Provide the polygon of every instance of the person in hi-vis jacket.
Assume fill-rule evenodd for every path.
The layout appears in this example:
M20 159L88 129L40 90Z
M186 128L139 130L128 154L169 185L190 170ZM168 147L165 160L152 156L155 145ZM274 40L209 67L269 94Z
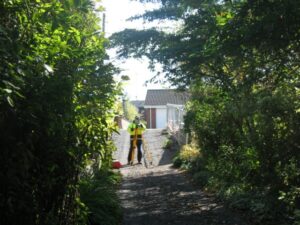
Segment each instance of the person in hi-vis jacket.
M136 116L132 123L130 123L127 129L130 135L130 147L128 157L128 164L132 164L134 159L133 158L134 145L134 141L136 141L137 153L138 164L141 164L142 154L141 148L142 142L142 136L146 128L144 124L140 122L140 118L137 116Z

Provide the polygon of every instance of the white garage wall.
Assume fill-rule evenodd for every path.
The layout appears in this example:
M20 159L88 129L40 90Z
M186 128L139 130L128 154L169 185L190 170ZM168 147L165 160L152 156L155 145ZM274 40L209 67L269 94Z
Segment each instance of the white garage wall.
M157 108L156 111L156 128L166 128L167 126L167 109L165 108Z

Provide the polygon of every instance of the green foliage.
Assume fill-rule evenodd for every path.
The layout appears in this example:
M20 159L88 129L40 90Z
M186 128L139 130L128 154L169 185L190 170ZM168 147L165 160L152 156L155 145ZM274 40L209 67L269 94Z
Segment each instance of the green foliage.
M171 148L173 144L171 139L168 139L164 142L163 147L165 149L170 149Z
M203 172L207 171L211 177L207 181L206 186L219 192L222 197L233 202L232 206L238 207L242 205L253 213L258 221L272 219L284 212L292 211L297 207L299 196L296 186L298 185L299 163L295 158L299 153L294 146L298 141L298 134L294 135L295 125L300 123L295 108L295 95L291 92L281 94L281 87L276 88L275 93L259 92L255 89L247 95L247 99L233 95L230 99L228 93L222 98L218 98L219 94L209 92L205 93L201 87L196 90L202 90L202 96L196 92L194 97L190 104L189 111L186 117L187 126L196 132L203 153L205 165ZM249 204L242 204L243 200ZM206 84L204 87L211 90Z
M117 101L114 106L114 109L117 115L121 115L125 117L127 120L132 121L133 121L135 117L139 115L138 110L128 99L121 101Z
M200 150L198 146L194 144L189 144L181 146L181 147L177 154L174 158L173 161L173 165L176 167L178 167L186 169L190 169L194 166L201 161L201 154Z
M119 91L112 77L116 70L112 65L103 63L106 56L104 46L107 41L99 31L99 20L94 12L92 1L87 0L77 1L51 1L5 0L0 2L0 62L0 123L1 135L0 139L1 157L0 162L1 168L0 177L4 187L1 191L0 198L1 224L76 224L79 219L77 190L80 174L84 171L88 161L92 160L104 166L110 165L111 155L114 148L109 140L111 132L115 129L112 121L113 115L110 110Z
M211 175L208 171L203 170L193 173L193 177L192 175L193 181L197 184L201 186L199 187L206 187L209 182L210 177L211 179Z
M206 1L180 0L173 4L171 0L161 1L161 8L145 14L144 19L148 20L163 19L178 20L182 26L172 32L154 29L140 31L126 30L112 36L113 43L120 46L119 53L121 57L135 56L133 57L147 56L153 64L162 63L165 74L169 81L181 88L188 88L192 94L185 120L186 130L196 134L203 157L202 166L191 165L196 177L204 178L202 184L220 193L224 198L240 204L236 202L248 202L245 207L255 216L257 222L274 223L274 219L292 217L300 206L299 184L300 162L299 140L300 140L299 90L300 72L299 67L300 5L298 0L276 1L269 0L263 1ZM177 156L175 163L179 165L183 162ZM142 3L150 0L141 0Z
M300 223L300 210L295 210L294 214L295 218L295 220L293 225L299 225Z
M81 200L83 204L86 208L84 209L87 215L83 224L98 225L115 225L120 224L122 214L118 198L116 194L116 190L121 180L121 175L107 170L101 170L92 177L90 176L86 176L81 179L79 191Z
M138 113L138 109L131 103L129 102L131 101L126 101L126 106L125 106L127 111L127 115L126 117L129 121L133 121L135 117L139 115Z

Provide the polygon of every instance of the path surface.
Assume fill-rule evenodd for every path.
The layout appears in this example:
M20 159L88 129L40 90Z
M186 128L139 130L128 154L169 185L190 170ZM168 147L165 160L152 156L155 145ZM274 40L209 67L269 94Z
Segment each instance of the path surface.
M163 146L166 140L165 136L161 135L162 130L147 130L145 137L148 147L148 151L150 151L152 156L152 165L146 169L147 162L142 165L128 166L124 166L121 170L123 177L123 181L118 194L121 200L124 213L123 225L166 225L170 224L191 225L220 225L224 224L231 225L249 225L245 222L239 216L232 213L227 210L211 196L206 194L191 184L184 173L171 167L171 159L174 154L174 150L164 150ZM126 162L126 158L128 151L129 142L124 139L129 138L124 131L117 141L118 145L118 150L115 157L119 159L122 163Z

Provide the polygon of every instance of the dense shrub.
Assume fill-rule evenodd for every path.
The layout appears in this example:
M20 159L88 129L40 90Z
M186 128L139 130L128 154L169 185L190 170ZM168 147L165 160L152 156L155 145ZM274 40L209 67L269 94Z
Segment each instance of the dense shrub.
M192 144L188 144L181 146L181 147L174 158L173 159L173 164L175 167L179 167L187 169L192 167L193 163L195 165L198 161L199 163L199 158L201 158L201 154L199 149L196 145Z
M94 175L96 176L91 176L87 175L81 179L79 188L80 198L84 206L83 209L86 215L85 219L83 224L96 225L116 225L120 224L121 218L122 216L119 199L116 193L119 184L121 180L121 174L113 172L109 170L101 170Z
M203 85L197 88L193 99L190 103L189 111L186 120L189 128L195 131L199 139L199 145L202 150L205 167L203 171L196 172L194 176L202 178L204 173L203 181L207 181L206 186L217 191L223 198L232 201L232 206L246 208L253 212L257 221L269 221L288 212L292 214L299 206L299 192L296 187L299 186L299 152L297 147L299 143L299 133L295 131L300 124L300 118L297 112L297 95L294 88L284 88L280 85L271 92L264 88L258 89L254 88L248 93L246 99L233 93L223 91L212 86ZM209 178L205 177L209 173ZM190 118L193 122L189 122Z
M114 129L111 110L119 90L113 78L116 69L110 64L103 62L107 57L104 46L107 41L101 32L100 21L96 14L92 0L72 1L4 0L0 2L0 147L1 151L0 164L0 178L2 183L0 194L0 224L18 225L23 224L36 224L45 225L49 224L62 225L76 224L80 216L78 193L78 185L80 176L90 159L108 166L113 148L109 140L110 135Z

